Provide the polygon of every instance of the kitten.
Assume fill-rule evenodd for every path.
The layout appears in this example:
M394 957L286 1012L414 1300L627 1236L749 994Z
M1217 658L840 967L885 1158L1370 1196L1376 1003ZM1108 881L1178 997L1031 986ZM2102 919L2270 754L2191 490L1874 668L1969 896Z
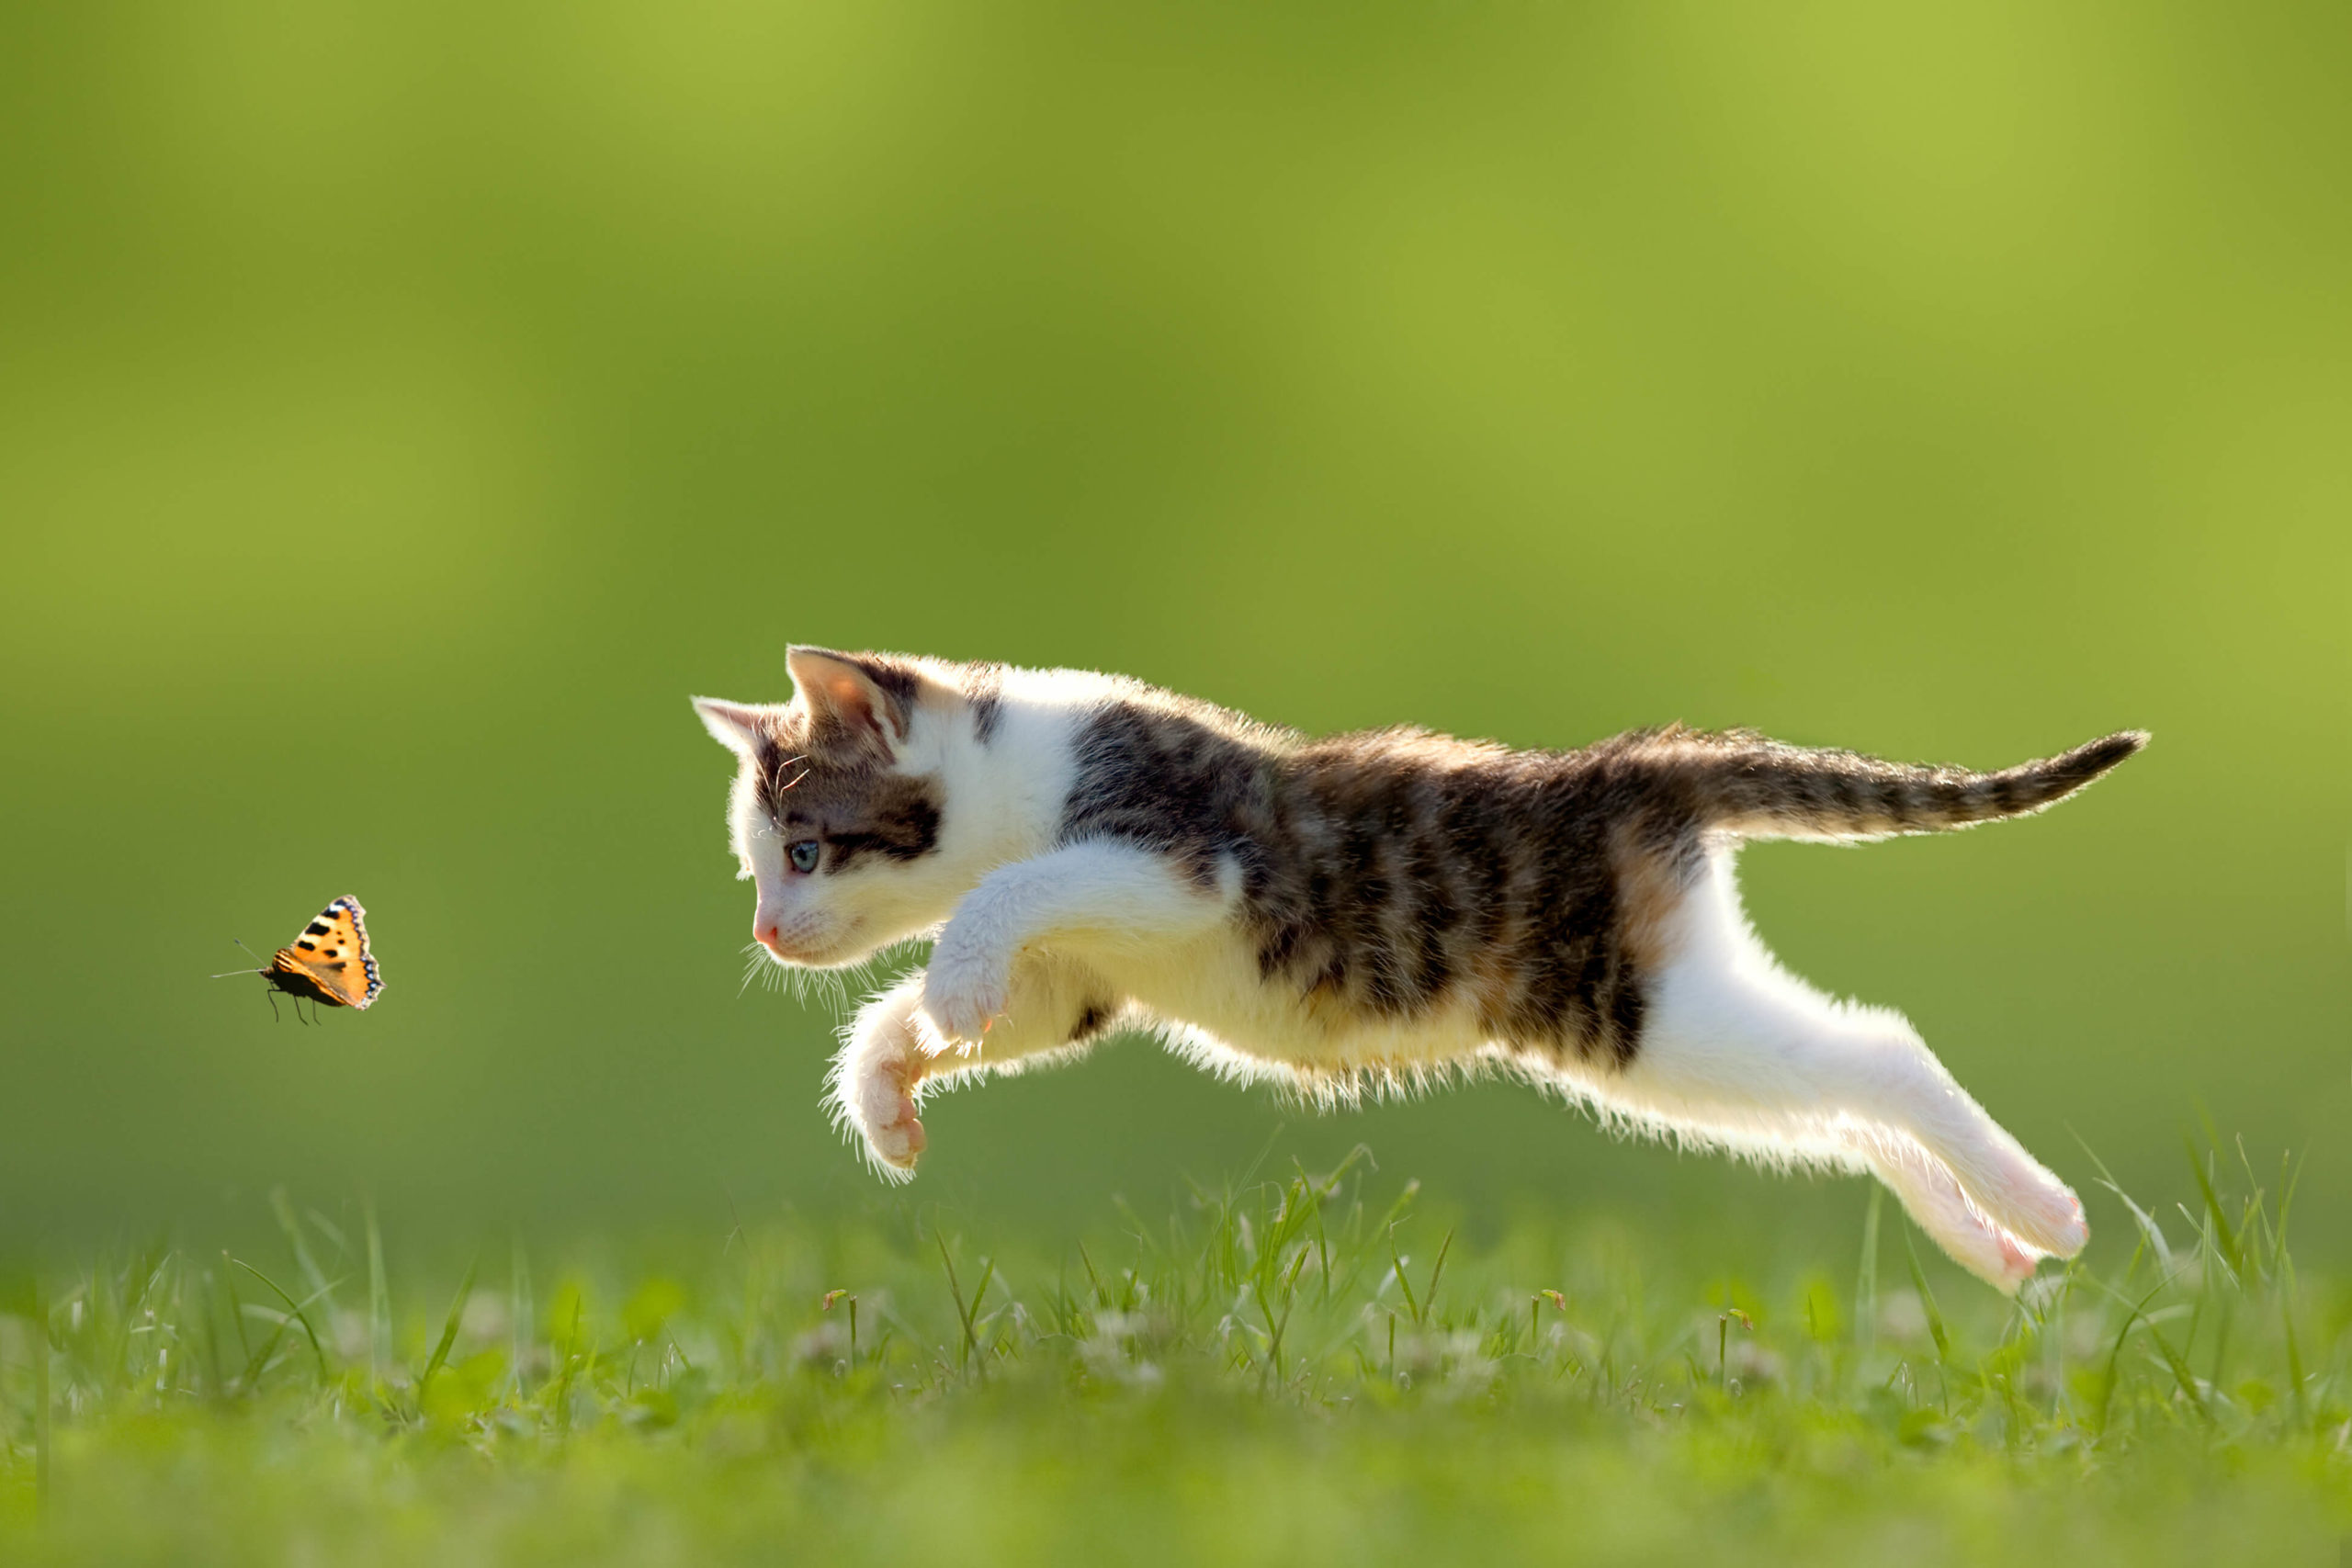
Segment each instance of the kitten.
M930 962L860 1010L831 1070L831 1102L883 1175L907 1179L926 1143L919 1102L935 1085L1075 1056L1113 1031L1147 1028L1196 1064L1233 1079L1278 1078L1325 1102L1432 1082L1458 1070L1501 1066L1590 1106L1606 1121L1781 1165L1821 1165L1874 1172L1959 1264L2012 1292L2044 1257L2073 1257L2087 1238L2080 1201L1968 1097L1899 1014L1828 998L1781 968L1748 928L1734 885L1733 856L1747 838L1853 840L1949 829L2041 810L2137 752L2147 737L2129 731L1994 773L1912 766L1678 727L1624 735L1574 752L1519 751L1403 728L1315 740L1119 677L792 648L788 706L695 702L709 732L741 759L729 814L736 854L757 890L753 935L782 964L844 967L912 937L935 937Z

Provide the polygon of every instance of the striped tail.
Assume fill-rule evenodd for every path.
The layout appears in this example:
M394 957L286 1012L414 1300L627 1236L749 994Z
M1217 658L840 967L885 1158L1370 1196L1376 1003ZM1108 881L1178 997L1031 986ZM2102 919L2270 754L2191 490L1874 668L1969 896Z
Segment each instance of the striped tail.
M2149 738L2145 731L2125 730L2085 744L2058 756L1989 773L1894 763L1848 751L1793 748L1749 733L1706 737L1690 762L1706 826L1747 837L1849 840L1950 829L2038 811L2089 784L2143 748Z

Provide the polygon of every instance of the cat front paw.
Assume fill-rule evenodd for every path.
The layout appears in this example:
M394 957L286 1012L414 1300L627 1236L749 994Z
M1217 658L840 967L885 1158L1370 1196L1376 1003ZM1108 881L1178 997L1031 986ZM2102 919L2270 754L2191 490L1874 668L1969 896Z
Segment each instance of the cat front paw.
M850 1117L863 1139L878 1172L894 1180L909 1179L928 1142L912 1094L913 1063L905 1057L887 1057L869 1062L846 1098Z
M898 1092L888 1121L867 1126L865 1135L871 1154L878 1162L897 1171L913 1172L919 1156L927 1146L927 1136L910 1096Z
M915 997L910 987L903 985L863 1009L847 1043L836 1058L828 1080L828 1098L836 1125L853 1131L876 1174L895 1182L909 1180L927 1141L915 1104L928 1057L914 1018Z
M925 977L921 1010L944 1040L967 1047L977 1047L990 1026L1003 1014L1009 1003L1010 976L1004 966L976 961L942 963L936 956Z

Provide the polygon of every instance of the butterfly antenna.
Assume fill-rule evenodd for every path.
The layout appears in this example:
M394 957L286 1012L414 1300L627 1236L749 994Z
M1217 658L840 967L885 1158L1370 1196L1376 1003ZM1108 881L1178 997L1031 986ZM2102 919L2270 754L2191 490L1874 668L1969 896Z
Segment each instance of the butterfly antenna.
M209 976L215 978L229 977L238 975L262 973L266 972L266 965L260 968L226 972ZM233 943L247 952L248 955L259 959L257 955L240 940L232 936L232 940Z

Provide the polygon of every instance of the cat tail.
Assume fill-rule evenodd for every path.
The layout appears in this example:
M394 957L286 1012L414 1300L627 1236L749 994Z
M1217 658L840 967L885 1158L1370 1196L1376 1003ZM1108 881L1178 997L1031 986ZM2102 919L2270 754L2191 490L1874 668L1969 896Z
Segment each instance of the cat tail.
M2126 730L2087 742L2060 755L1984 773L1951 767L1894 763L1844 750L1797 749L1749 734L1688 738L1697 744L1679 761L1690 772L1706 827L1750 838L1849 840L1950 829L2037 812L2087 784L2143 749L2150 739L2145 731Z

